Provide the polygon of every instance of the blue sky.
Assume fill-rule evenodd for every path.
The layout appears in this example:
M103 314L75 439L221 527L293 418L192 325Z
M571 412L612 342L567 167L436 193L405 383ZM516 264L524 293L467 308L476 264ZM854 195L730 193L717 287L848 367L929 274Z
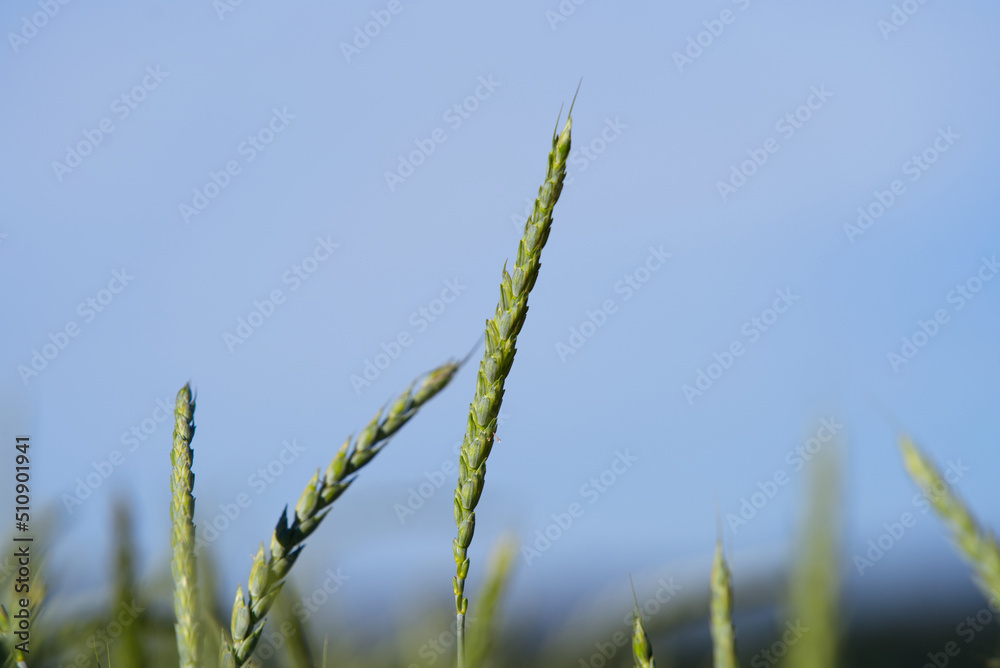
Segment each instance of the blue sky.
M737 575L780 563L799 517L808 477L794 462L825 419L846 447L845 578L856 588L938 560L958 568L937 521L925 514L881 563L862 575L849 561L915 505L894 444L898 424L912 431L934 457L963 471L956 485L985 519L997 524L999 283L996 187L1000 9L991 3L813 3L792 7L746 0L690 4L563 2L478 5L415 2L229 4L7 2L0 13L4 83L2 256L4 437L33 436L35 505L52 507L62 534L51 558L65 574L100 583L112 498L132 499L147 568L163 566L168 549L170 421L161 409L189 379L198 392L195 466L199 521L206 526L242 497L251 501L212 544L226 564L226 592L248 573L250 555L318 466L417 375L473 347L496 303L502 263L514 258L526 203L537 193L556 117L579 83L569 172L510 377L471 554L475 587L492 541L511 530L530 544L575 503L582 510L538 559L522 558L516 586L521 598L581 596L636 573L676 572L680 564L710 562L718 507L725 518L777 475L785 481L746 526L724 528ZM336 564L353 577L342 596L359 605L395 586L450 597L453 466L476 376L470 365L365 470L310 543L304 562L320 572ZM110 470L85 500L78 482ZM413 511L421 483L430 498Z

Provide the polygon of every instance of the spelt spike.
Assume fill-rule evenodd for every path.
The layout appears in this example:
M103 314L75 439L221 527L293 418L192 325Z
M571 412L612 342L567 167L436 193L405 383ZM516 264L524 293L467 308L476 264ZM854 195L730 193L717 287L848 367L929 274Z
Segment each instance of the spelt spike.
M174 594L174 607L177 620L175 627L181 668L195 668L200 665L197 613L197 572L195 552L195 533L193 520L195 503L193 495L194 475L192 471L193 453L191 443L195 430L193 418L195 407L195 400L188 382L177 394L175 408L175 427L171 454L172 468L171 486L172 492L171 512L172 524L171 540L172 546L172 574L175 585Z
M485 463L492 449L506 379L513 362L517 337L527 314L529 293L536 280L540 265L540 256L551 226L553 209L561 191L566 173L566 162L571 144L572 117L568 117L562 133L553 135L546 176L520 240L513 275L509 274L505 265L502 274L500 299L492 319L487 321L485 331L486 350L478 371L475 395L470 405L467 429L461 448L460 470L455 493L455 504L457 536L454 546L457 578L453 581L458 625L458 667L464 666L464 615L468 604L464 591L468 568L467 551L474 533L475 512L485 476Z
M329 511L329 507L349 485L355 474L383 448L388 437L400 429L428 401L446 387L461 367L461 363L449 361L416 381L391 404L388 411L383 410L354 438L349 437L340 448L324 472L317 471L308 482L296 506L290 522L288 507L284 509L271 538L269 556L265 559L263 548L257 553L251 573L248 596L244 599L242 587L238 588L231 625L232 643L225 646L234 668L243 668L249 661L256 647L268 613L303 547L303 542L316 528ZM241 611L247 611L245 622Z

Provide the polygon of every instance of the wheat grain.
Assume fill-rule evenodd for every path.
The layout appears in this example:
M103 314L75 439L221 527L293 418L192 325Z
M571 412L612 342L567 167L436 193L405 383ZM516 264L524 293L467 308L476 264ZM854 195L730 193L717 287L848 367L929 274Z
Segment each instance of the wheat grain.
M194 550L195 534L193 519L195 503L193 495L194 475L192 471L193 454L191 443L195 429L193 420L195 401L188 383L177 393L175 408L175 426L171 456L172 467L171 488L172 492L171 515L172 572L174 583L174 608L177 621L175 629L181 668L195 668L200 665L198 648L197 585L196 559Z
M572 106L562 133L558 133L558 122L553 134L546 175L520 241L513 274L508 273L505 265L502 273L501 296L492 319L487 321L485 333L486 349L478 371L475 395L470 405L467 427L460 453L459 473L454 499L454 515L458 533L452 544L457 573L453 580L457 617L457 638L458 666L462 668L464 660L464 622L468 604L464 591L470 563L467 552L473 537L475 525L475 509L483 489L487 461L493 445L497 421L503 397L505 380L511 368L516 350L516 341L525 319L528 308L528 296L538 276L541 252L548 238L551 226L553 209L561 193L566 173L566 160L571 147Z
M1000 547L993 532L980 526L964 502L955 494L938 468L915 444L910 437L902 435L899 442L905 466L910 476L921 488L939 515L949 527L960 550L971 564L976 574L976 583L986 596L1000 605Z
M711 633L713 644L714 668L738 668L735 650L735 635L732 620L732 594L731 575L724 554L721 539L717 543L711 574L710 597Z
M385 409L379 411L354 440L347 438L322 475L317 471L307 485L295 507L293 518L289 523L287 506L276 525L270 544L270 554L266 556L262 543L255 556L245 597L242 586L238 587L231 618L232 642L223 649L223 667L243 666L250 660L266 621L266 616L303 547L303 541L318 527L329 511L329 507L353 482L355 474L387 445L387 440L415 415L421 406L445 388L463 364L463 360L458 362L450 361L418 379Z

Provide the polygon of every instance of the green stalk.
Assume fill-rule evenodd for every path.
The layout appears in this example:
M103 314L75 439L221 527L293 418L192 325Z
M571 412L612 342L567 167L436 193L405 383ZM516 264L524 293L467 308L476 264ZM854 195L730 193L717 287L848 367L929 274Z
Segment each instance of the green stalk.
M976 575L975 581L982 592L994 602L1000 602L1000 547L993 532L980 526L968 508L954 492L935 464L913 442L909 437L904 435L900 439L900 446L906 468L910 476L921 488L938 514L949 527L960 550L971 564Z
M387 440L415 415L421 406L446 387L462 365L463 362L448 362L417 380L389 406L388 411L380 410L354 441L348 437L321 477L317 470L300 497L290 524L285 507L272 536L269 555L265 556L263 543L254 558L248 585L248 596L244 595L242 586L238 586L231 618L232 644L227 643L222 652L222 668L242 667L249 662L263 630L267 614L284 583L285 579L304 546L303 541L318 527L329 511L329 507L353 482L355 474L387 445Z
M135 570L135 543L133 534L131 513L127 504L121 500L114 505L115 569L114 604L110 616L113 619L116 612L123 609L139 596ZM126 665L141 666L148 665L144 655L140 630L142 619L134 619L131 624L123 625L119 646L119 657Z
M713 643L714 668L738 668L735 649L735 635L732 619L733 606L731 576L724 554L721 539L717 543L711 575L711 595L710 602L711 632Z
M195 532L193 519L195 502L192 492L194 481L192 469L193 454L191 443L195 429L193 419L195 404L190 385L186 384L177 394L175 409L175 427L171 454L172 468L171 486L172 492L171 513L172 573L175 586L174 593L174 607L177 620L175 630L181 668L196 668L200 665L198 647L197 598L197 575L195 550Z
M475 525L475 509L483 489L487 460L492 448L506 380L514 360L516 339L523 325L528 308L528 296L537 278L540 265L540 255L550 232L553 209L560 195L566 173L566 163L571 144L572 106L567 121L561 134L553 133L546 177L535 201L533 211L526 222L512 276L505 267L502 274L501 297L492 320L487 320L485 329L486 350L479 367L475 394L471 404L460 456L459 474L454 499L454 514L457 527L457 536L452 543L457 572L453 582L456 605L458 666L464 668L464 630L468 601L463 594L470 563L467 552L473 537Z
M790 644L782 665L791 668L835 668L838 664L838 604L840 584L838 553L842 502L840 497L841 459L838 442L827 444L810 465L809 486L810 494L804 523L799 540L799 551L790 581L789 620L796 620L810 631L797 642Z

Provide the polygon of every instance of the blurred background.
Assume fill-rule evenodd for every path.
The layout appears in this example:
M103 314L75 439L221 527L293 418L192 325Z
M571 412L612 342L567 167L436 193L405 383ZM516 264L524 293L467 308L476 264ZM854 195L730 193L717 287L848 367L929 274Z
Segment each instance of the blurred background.
M721 530L733 568L742 650L749 660L779 637L786 620L773 605L793 559L817 453L840 448L842 609L852 648L870 659L905 636L912 666L958 637L957 626L985 606L943 530L903 471L895 439L905 429L951 474L950 481L986 523L1000 523L998 405L1000 229L997 225L999 7L989 2L826 2L795 6L746 0L670 4L573 0L474 5L396 0L327 4L311 2L62 3L4 2L2 56L0 266L4 324L0 359L4 444L25 433L33 438L33 508L47 510L50 611L67 611L110 590L115 500L130 506L138 578L162 580L169 562L169 455L174 395L189 380L197 392L195 463L198 526L218 565L218 597L227 603L280 514L342 442L422 373L471 350L495 307L502 265L514 259L524 220L543 176L552 131L577 89L569 172L510 376L471 553L470 592L481 584L491 546L507 532L521 540L506 608L526 646L541 646L567 630L596 641L631 610L630 573L641 603L674 579L693 610L704 600L716 533ZM307 548L293 578L306 593L333 574L343 581L319 613L334 628L372 629L374 618L403 628L414 611L451 606L454 465L476 379L472 363L400 433L341 499ZM981 665L997 634L985 629L951 665ZM697 657L707 649L707 626L693 613L689 640ZM418 649L432 633L413 640L400 661L430 666ZM683 655L684 637L664 633L662 641ZM0 474L12 476L13 456L2 456ZM565 526L571 504L583 510Z

